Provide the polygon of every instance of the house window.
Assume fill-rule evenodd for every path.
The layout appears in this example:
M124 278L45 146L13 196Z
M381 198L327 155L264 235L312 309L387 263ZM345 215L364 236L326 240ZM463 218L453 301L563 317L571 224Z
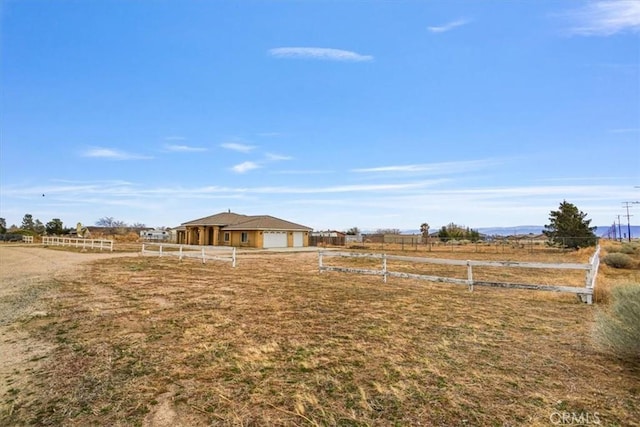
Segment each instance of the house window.
M229 232L225 232L224 235L224 242L227 242L227 244L230 240L230 234Z
M249 237L247 232L242 232L241 235L241 242L244 243L248 243L249 241Z

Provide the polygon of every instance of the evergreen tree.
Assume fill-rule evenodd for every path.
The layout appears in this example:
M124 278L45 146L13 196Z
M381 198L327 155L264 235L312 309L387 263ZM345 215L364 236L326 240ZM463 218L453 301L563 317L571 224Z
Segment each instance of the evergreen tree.
M550 224L546 225L543 232L549 239L552 244L558 245L563 247L577 249L583 247L595 246L597 239L595 233L596 227L590 227L591 220L586 218L587 215L581 211L574 205L565 200L559 206L559 210L551 211L549 218Z
M59 235L64 234L64 230L63 223L60 219L56 218L54 218L46 224L45 228L48 235Z
M450 238L449 233L446 226L442 226L440 230L438 232L438 236L441 241L446 242L451 239Z
M438 233L438 237L439 237L441 241L446 242L450 240L469 240L473 242L476 242L480 240L480 233L476 230L456 224L452 222L446 226L442 226Z
M36 219L34 223L34 227L33 230L36 234L40 235L44 234L46 229L44 224L38 219Z
M34 231L35 227L35 222L34 224L33 216L30 214L25 214L23 218L22 224L21 228L24 230Z

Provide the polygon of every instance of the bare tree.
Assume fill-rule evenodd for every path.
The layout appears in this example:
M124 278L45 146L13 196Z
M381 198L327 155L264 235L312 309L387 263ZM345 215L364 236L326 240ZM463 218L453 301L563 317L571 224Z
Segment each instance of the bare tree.
M429 228L430 228L429 224L425 222L421 224L420 229L421 233L423 237L423 243L428 244L429 238Z
M390 234L397 235L401 234L400 230L398 229L377 229L376 232L376 234Z
M116 228L127 227L127 224L123 221L117 220L113 217L102 217L95 223L96 225L101 227Z
M350 235L359 235L360 233L360 231L358 227L353 227L348 230L347 230L345 234Z

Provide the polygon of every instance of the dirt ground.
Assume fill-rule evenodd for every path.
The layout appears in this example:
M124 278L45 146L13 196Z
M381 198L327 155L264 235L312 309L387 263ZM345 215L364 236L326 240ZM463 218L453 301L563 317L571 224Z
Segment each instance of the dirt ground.
M23 321L30 318L47 316L45 301L56 281L80 273L86 264L94 260L132 255L120 253L79 253L64 251L57 251L41 248L10 244L0 246L0 397L22 387L23 373L32 371L37 367L38 361L44 358L50 349L49 344L33 340L20 326Z
M591 341L592 318L599 307L579 303L574 295L495 289L468 290L463 287L394 278L384 285L379 277L318 272L317 254L308 254L243 253L236 269L223 262L178 261L171 257L142 257L135 253L99 254L21 246L0 246L0 425L99 425L157 427L171 426L332 425L367 426L409 425L550 425L558 415L598 416L602 425L637 425L640 397L638 365L600 352ZM559 254L563 262L583 262L587 254ZM603 265L601 283L611 273ZM544 274L536 271L536 280L547 282ZM631 283L639 282L635 269Z

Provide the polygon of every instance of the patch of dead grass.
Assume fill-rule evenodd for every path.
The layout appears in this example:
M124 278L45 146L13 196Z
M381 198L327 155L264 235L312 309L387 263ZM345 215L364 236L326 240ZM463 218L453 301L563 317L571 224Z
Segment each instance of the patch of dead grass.
M604 425L632 425L640 412L640 368L626 361L610 359L595 350L590 339L594 307L577 302L576 296L512 290L480 289L470 294L465 287L391 278L385 285L379 277L317 272L317 254L255 254L241 259L235 270L228 264L136 257L97 262L86 275L62 283L47 318L32 320L28 326L34 335L52 342L57 349L33 379L31 395L16 398L11 415L1 418L9 423L49 425L153 425L162 407L176 425L547 425L554 411L598 413ZM562 262L582 262L585 254L571 253Z

